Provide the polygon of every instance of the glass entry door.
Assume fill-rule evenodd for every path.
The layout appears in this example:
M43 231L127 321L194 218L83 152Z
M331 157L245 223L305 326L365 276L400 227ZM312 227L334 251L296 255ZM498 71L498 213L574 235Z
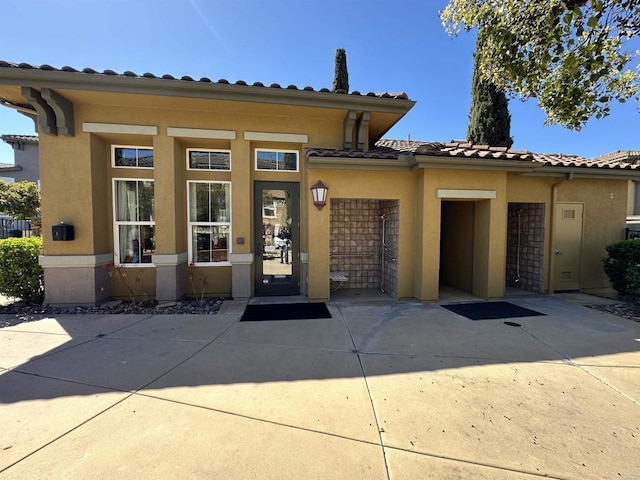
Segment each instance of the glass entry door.
M299 272L299 184L288 182L254 182L254 234L256 261L254 291L256 296L283 295L296 295L300 294Z

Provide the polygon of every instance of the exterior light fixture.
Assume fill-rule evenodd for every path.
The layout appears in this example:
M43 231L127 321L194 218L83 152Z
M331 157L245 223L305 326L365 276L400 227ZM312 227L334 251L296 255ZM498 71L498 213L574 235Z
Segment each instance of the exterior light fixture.
M320 211L326 204L326 200L328 191L328 187L326 186L319 179L311 188L313 199L313 203Z

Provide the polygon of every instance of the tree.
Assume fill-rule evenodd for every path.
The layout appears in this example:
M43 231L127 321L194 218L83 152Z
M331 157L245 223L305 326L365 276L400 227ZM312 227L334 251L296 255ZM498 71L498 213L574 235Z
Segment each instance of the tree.
M499 0L449 0L449 4L440 14L445 29L452 35L474 28L482 30L486 38L479 51L481 58L480 67L483 77L508 92L523 99L535 97L546 115L546 124L559 124L579 131L590 118L601 118L608 115L613 101L624 102L634 97L637 101L640 82L640 68L631 69L629 63L640 56L640 52L628 51L629 40L640 36L640 2L636 0Z
M343 90L344 92L348 93L349 89L348 75L346 53L344 48L337 48L335 56L335 72L333 84L333 91Z
M513 140L510 135L510 124L511 118L508 108L508 101L504 92L489 81L483 79L479 71L481 37L479 34L477 51L474 55L474 67L472 81L472 97L467 134L467 140L473 144L511 147Z
M0 181L0 212L4 213L11 216L16 219L22 219L33 218L39 216L40 202L40 193L37 185L33 182L24 181L11 183Z

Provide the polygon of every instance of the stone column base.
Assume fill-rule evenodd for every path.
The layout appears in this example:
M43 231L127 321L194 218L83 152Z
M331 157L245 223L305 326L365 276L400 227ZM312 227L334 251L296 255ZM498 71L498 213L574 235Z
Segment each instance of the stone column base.
M188 256L187 252L178 254L156 254L152 255L152 261L156 268L156 298L157 302L176 301L183 297L185 292L185 278Z
M252 293L253 278L251 269L254 259L254 254L230 254L229 259L232 264L232 296L234 300L247 299L251 297Z
M90 255L58 256L44 255L39 257L39 262L44 271L45 293L45 303L54 306L95 306L109 299L111 295L109 271L103 265L113 262L113 253Z

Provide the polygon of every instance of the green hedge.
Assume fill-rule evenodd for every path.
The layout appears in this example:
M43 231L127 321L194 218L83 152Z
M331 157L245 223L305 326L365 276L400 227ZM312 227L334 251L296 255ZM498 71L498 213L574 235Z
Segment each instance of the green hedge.
M31 237L29 238L11 238L0 240L0 294L12 297L16 297L30 303L41 303L44 296L44 284L43 271L38 262L38 257L42 248L42 237Z
M640 303L640 240L636 239L632 240L627 240L608 245L606 248L609 256L604 260L604 270L612 284L612 286L618 293L622 297L636 304Z

